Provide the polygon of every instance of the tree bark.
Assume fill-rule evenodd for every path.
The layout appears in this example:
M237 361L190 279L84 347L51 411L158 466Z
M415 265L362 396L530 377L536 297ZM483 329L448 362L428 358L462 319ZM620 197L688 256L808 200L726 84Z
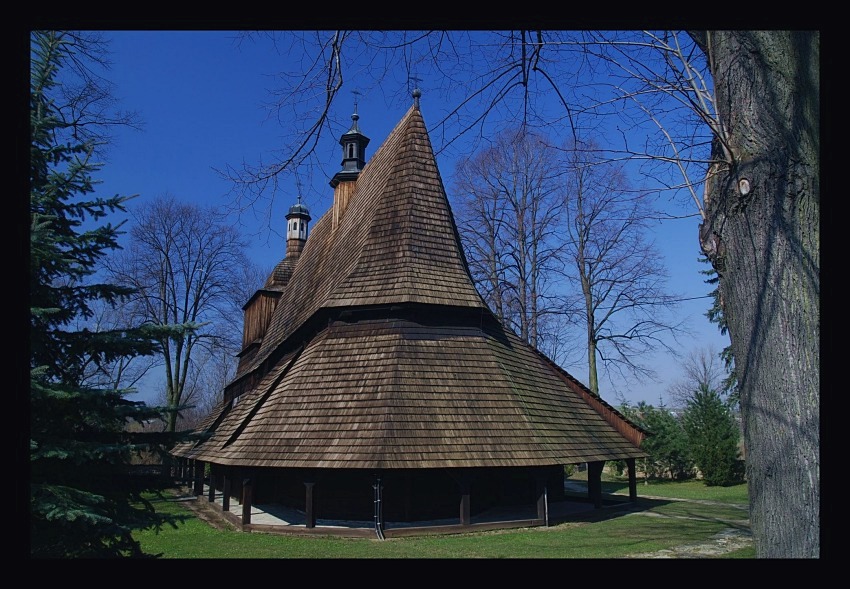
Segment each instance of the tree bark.
M819 32L777 31L724 31L692 34L708 56L715 85L717 113L724 126L723 137L715 136L713 151L721 162L712 166L706 183L705 204L707 217L699 232L702 247L720 276L719 288L739 378L752 528L757 558L816 558L820 556L819 397Z

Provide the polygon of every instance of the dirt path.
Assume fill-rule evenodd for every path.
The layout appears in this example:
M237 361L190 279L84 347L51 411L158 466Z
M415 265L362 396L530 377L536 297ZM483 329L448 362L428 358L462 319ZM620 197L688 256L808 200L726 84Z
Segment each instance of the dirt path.
M723 529L706 542L683 545L657 551L630 555L626 558L660 559L667 558L717 558L734 551L752 546L753 541L748 518L737 520L722 520L733 527ZM636 512L629 515L637 517L656 517L672 519L702 519L697 517L677 516L671 516L650 512ZM746 514L748 506L742 505L735 505ZM704 504L715 503L710 501L689 501ZM675 499L680 502L689 500ZM728 507L730 504L722 504Z
M684 545L653 552L631 555L625 558L660 559L668 558L672 559L687 558L717 558L734 551L748 547L752 545L752 537L749 531L733 528L727 528L716 534L710 542L695 544Z
M716 534L710 541L679 546L668 549L631 555L626 558L659 558L716 558L737 550L751 546L753 542L747 515L747 505L719 503L707 500L694 500L644 495L640 498L708 504L714 504L739 508L744 516L740 519L725 521L731 526ZM660 517L674 519L700 519L683 516L670 516L649 512L634 512L629 516L640 517ZM568 490L582 492L586 491L586 483L582 481L567 481L564 487Z

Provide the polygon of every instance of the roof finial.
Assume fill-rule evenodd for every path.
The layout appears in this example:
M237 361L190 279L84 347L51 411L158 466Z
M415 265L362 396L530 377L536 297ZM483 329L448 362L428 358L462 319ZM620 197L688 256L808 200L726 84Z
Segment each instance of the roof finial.
M409 79L417 83L412 92L412 95L414 99L414 107L419 110L419 99L422 93L418 86L418 82L420 82L421 78L412 75Z
M294 174L295 176L295 180L297 193L298 195L297 197L299 204L301 199L302 186L300 178L298 173L296 169Z
M352 129L357 129L357 122L359 118L359 114L357 112L358 102L358 98L361 93L358 89L354 89L351 93L355 95L354 102L354 112L351 116L353 122Z

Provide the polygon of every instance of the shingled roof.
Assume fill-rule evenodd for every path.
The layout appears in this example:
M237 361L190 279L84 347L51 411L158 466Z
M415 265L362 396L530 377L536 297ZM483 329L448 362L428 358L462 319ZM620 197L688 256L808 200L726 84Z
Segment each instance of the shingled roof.
M361 172L344 215L336 225L329 210L316 224L281 295L257 354L239 371L225 399L202 427L211 435L205 442L175 450L176 455L226 465L307 468L415 468L541 466L641 457L645 455L638 447L643 433L559 367L499 323L473 286L421 112L414 104Z

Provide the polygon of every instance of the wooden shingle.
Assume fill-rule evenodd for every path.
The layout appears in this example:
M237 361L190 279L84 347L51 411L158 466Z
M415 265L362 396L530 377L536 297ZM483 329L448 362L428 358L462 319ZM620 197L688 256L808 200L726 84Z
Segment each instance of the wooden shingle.
M344 213L335 228L330 210L318 220L285 284L257 353L241 369L229 391L237 403L224 403L208 425L209 440L175 450L178 455L224 465L278 468L395 469L543 466L643 457L639 445L643 433L572 377L499 323L477 293L466 265L455 224L421 113L415 105L407 112L359 175Z

